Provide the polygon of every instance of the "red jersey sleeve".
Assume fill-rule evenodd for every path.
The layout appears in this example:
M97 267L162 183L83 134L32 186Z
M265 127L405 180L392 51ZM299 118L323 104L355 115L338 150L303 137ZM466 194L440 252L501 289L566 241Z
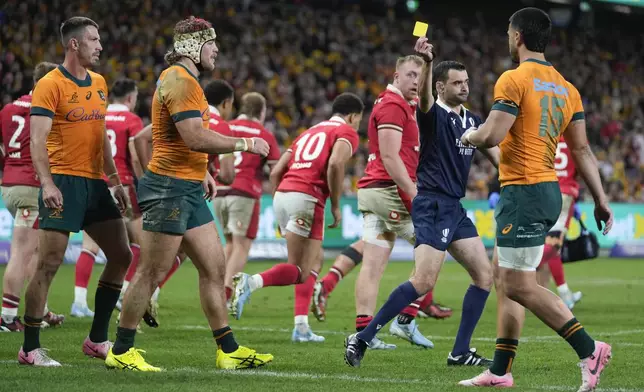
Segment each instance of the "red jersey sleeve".
M401 106L394 102L386 102L377 108L374 118L376 124L377 130L388 128L394 129L398 131L403 132L404 125L407 120L407 113Z
M144 125L140 117L136 115L133 115L128 130L128 141L135 137L144 127Z
M340 126L336 132L336 142L345 142L349 144L351 148L351 155L353 156L356 152L358 148L359 144L359 138L358 134L354 129L349 126Z
M269 164L275 163L279 160L281 155L280 148L275 137L272 133L268 132L267 133L266 141L268 142L270 150L266 159Z

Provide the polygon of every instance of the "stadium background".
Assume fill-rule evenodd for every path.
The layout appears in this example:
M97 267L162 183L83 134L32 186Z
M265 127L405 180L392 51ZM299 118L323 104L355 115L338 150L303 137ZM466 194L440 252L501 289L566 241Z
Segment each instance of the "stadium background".
M8 0L0 12L0 103L4 105L32 89L32 67L41 60L61 62L63 55L57 28L70 15L82 14L98 20L103 44L100 66L96 68L110 83L122 75L135 79L139 88L138 114L149 123L151 98L157 77L164 68L163 56L171 42L173 24L182 17L193 13L212 21L217 31L220 54L215 72L201 78L203 84L214 78L223 78L234 86L237 99L247 91L258 91L268 98L268 112L265 126L274 133L282 146L287 147L299 132L329 116L332 99L344 90L359 94L369 107L390 79L397 56L412 52L414 40L411 33L415 19L430 22L429 37L437 49L438 60L455 59L467 65L470 78L470 97L468 108L484 117L490 109L494 82L503 71L512 67L508 54L506 33L508 12L524 5L535 5L549 11L555 26L552 43L545 56L579 89L584 100L589 138L597 156L604 185L615 210L616 225L608 237L599 236L604 253L618 250L640 254L644 235L644 35L640 26L644 20L644 4L640 1L488 1L483 8L477 3L454 5L437 1L356 0L306 1L217 0L205 1L138 0L81 2ZM365 119L361 128L362 144L346 175L342 228L326 231L325 248L338 249L360 237L362 225L355 198L355 186L365 167L367 147ZM478 155L471 171L465 205L487 247L493 246L494 226L493 212L487 205L488 187L497 174L487 160ZM285 248L277 233L269 196L263 196L260 231L250 257L263 259L284 257ZM0 204L0 264L8 259L12 220L8 211ZM580 204L585 222L592 223L592 201L582 189ZM411 249L400 243L394 257L410 259ZM579 235L579 223L573 222L569 238ZM77 244L81 237L75 234L71 239Z

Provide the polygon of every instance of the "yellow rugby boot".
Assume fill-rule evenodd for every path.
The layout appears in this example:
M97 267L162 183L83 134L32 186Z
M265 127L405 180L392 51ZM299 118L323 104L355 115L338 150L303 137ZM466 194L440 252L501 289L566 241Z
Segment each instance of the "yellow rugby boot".
M112 349L110 349L104 363L108 369L114 369L134 371L155 372L160 372L162 369L151 365L147 363L140 353L145 351L133 348L130 348L126 353L119 355L113 353Z
M265 365L273 360L273 354L259 354L254 350L240 345L237 350L231 353L225 353L220 349L217 350L216 366L219 369L241 369L256 368Z

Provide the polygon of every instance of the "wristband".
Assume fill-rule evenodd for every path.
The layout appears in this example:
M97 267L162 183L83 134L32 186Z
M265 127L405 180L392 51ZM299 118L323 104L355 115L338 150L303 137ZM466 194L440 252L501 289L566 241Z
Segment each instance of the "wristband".
M249 151L251 144L252 143L250 138L240 138L235 144L234 151Z

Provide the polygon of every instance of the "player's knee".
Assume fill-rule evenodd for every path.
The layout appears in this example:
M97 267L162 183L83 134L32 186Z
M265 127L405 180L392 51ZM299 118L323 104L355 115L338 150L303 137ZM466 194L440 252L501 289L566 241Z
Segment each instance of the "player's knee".
M528 292L527 287L519 282L511 279L503 279L503 286L506 296L510 299L518 303L523 304L526 296Z
M483 263L473 274L472 278L474 285L475 285L486 290L490 290L494 282L494 270L493 266L489 263Z
M415 272L413 276L409 280L412 284L416 290L416 291L420 296L424 295L433 289L435 285L436 281L433 277L427 274L420 274Z

